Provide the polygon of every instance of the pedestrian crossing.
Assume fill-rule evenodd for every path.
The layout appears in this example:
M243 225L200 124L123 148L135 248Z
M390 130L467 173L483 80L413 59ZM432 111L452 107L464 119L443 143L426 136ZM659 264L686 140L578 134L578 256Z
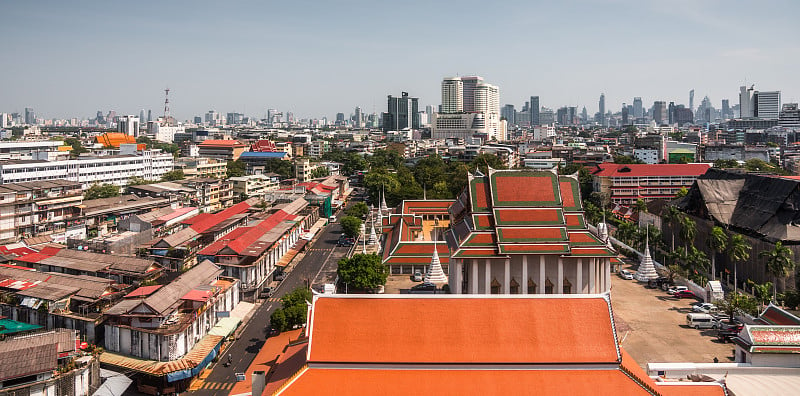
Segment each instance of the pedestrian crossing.
M234 387L235 383L206 382L201 385L199 389L216 390L220 391L225 390L229 391Z
M281 300L281 298L277 297L271 297L266 300L268 302L280 302Z
M306 250L310 252L329 252L333 249L331 248L310 248Z

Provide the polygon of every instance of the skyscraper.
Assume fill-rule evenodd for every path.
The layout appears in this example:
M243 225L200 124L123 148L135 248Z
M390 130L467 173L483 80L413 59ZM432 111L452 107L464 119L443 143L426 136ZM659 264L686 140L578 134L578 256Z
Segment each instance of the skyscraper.
M691 89L689 92L689 106L690 110L694 111L694 93L695 93L694 89Z
M501 110L501 118L505 119L509 125L516 125L516 112L515 108L513 104L506 104Z
M740 86L739 102L740 106L740 118L750 118L754 117L753 99L752 95L753 91L753 85L749 89L745 86Z
M721 105L722 117L723 119L727 119L732 118L732 114L728 99L722 99L722 107Z
M32 125L36 123L36 119L35 115L34 110L33 108L25 108L25 124Z
M363 113L361 108L357 106L354 111L354 123L356 128L363 128L364 126L364 120Z
M653 107L653 120L657 123L655 124L661 125L668 121L666 111L666 103L663 101L655 101Z
M387 112L383 113L383 131L399 131L405 129L420 129L420 120L418 108L418 98L412 97L406 92L402 92L401 97L396 97L389 95L387 101Z
M123 115L122 117L121 115L117 124L117 131L124 133L130 136L139 137L140 120L137 116L133 115Z
M530 99L529 106L530 118L530 122L531 126L540 125L540 109L539 96L531 96Z
M755 105L753 111L755 117L763 119L778 119L781 108L781 102L780 91L754 91L754 103Z
M604 93L601 93L599 101L600 125L604 127L606 126L605 102L605 97Z
M469 138L475 135L483 135L490 140L503 137L500 120L499 87L483 82L483 77L475 76L467 77L452 77L444 78L442 82L442 102L439 113L435 113L432 123L432 135L436 138L446 138L450 137Z
M636 119L644 117L643 106L641 97L634 97L633 104L633 115Z
M463 90L463 83L461 78L455 77L453 78L445 78L442 83L442 87L441 91L442 95L442 100L440 109L440 113L447 114L460 113L464 111Z

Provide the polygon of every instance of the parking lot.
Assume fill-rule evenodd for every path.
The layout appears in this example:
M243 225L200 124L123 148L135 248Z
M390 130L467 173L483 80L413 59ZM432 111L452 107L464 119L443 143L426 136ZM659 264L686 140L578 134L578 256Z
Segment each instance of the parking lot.
M721 362L733 362L733 344L716 341L716 329L697 330L686 326L686 314L691 312L692 299L676 299L659 289L647 289L645 285L634 280L625 280L615 274L612 277L611 300L619 338L623 340L621 344L643 368L647 362L702 362L711 363L715 357Z

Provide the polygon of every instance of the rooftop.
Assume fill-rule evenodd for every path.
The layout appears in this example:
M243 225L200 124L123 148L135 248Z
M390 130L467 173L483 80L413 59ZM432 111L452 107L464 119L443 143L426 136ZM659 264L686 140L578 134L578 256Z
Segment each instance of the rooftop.
M626 164L600 163L594 173L594 175L608 177L635 177L658 176L699 176L705 173L712 165L709 164Z

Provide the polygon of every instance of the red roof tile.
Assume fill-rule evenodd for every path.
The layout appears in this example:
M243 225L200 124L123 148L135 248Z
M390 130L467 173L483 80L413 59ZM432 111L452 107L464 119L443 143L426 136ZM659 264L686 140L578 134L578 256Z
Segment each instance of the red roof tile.
M205 140L198 145L201 147L222 146L223 147L247 147L246 145L236 140Z
M549 227L498 227L497 230L500 243L507 242L526 242L540 240L545 240L549 241L558 240L566 240L566 233L563 228Z
M215 225L229 218L234 215L247 212L252 207L246 200L210 216L204 217L200 220L193 223L190 227L197 232L200 233L204 232Z
M144 297L148 296L156 291L162 287L162 285L154 285L152 286L142 286L136 289L130 293L124 296L124 298Z
M551 208L535 209L531 208L525 209L509 209L503 208L495 210L495 218L498 224L522 224L526 223L531 225L536 224L562 224L561 209Z
M598 165L598 170L593 173L598 176L615 177L667 176L699 176L703 174L710 168L711 164L623 164L603 163Z
M211 290L191 290L180 298L183 300L199 301L202 302L208 300L213 294Z
M557 176L549 172L511 171L507 172L498 172L492 174L492 187L495 205L504 203L509 204L526 203L530 205L543 204L557 204L556 200Z

